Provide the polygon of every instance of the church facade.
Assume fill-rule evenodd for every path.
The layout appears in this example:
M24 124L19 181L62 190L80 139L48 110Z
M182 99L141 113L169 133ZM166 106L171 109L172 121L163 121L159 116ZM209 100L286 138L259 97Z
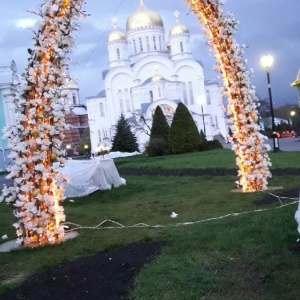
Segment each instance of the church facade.
M221 135L226 138L228 131L223 107L221 90L217 82L205 80L203 67L201 63L193 59L190 43L190 36L188 28L179 22L179 13L175 12L175 24L170 28L166 39L165 30L162 18L158 13L150 9L141 1L139 7L128 18L126 24L126 34L117 27L116 17L113 21L114 27L107 37L107 47L109 55L109 69L103 72L105 90L95 96L87 97L86 102L88 112L91 137L92 150L97 151L101 148L109 146L114 135L116 124L121 114L130 122L138 140L140 149L143 150L149 139L149 128L151 128L153 114L157 106L160 105L168 120L171 120L179 102L184 103L188 108L200 132L201 128L205 133L208 140L212 140L217 135Z

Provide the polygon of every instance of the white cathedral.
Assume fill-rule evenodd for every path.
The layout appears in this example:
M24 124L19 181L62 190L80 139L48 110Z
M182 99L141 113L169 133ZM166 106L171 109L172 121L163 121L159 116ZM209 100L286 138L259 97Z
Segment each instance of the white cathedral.
M107 37L107 47L109 55L109 69L103 72L103 77L105 89L95 96L87 97L86 102L88 112L92 150L96 151L109 146L114 135L117 122L122 113L132 126L138 140L140 150L144 149L149 139L146 128L151 128L153 114L158 104L162 109L168 120L171 120L179 102L183 102L187 107L192 115L199 130L203 129L208 140L212 140L217 135L221 135L226 139L228 132L226 120L223 108L221 89L216 81L204 81L203 67L201 63L193 59L190 44L189 29L178 21L179 13L174 13L176 20L174 26L170 28L167 42L165 35L165 30L162 18L158 13L146 7L142 0L139 6L128 18L126 24L126 34L117 28L116 18L112 18L114 27Z

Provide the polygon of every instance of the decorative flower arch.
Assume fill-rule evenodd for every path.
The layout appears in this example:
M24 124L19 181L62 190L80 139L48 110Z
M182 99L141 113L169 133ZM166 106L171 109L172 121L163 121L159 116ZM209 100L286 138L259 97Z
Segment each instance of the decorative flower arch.
M28 49L30 56L19 90L15 98L18 112L16 125L6 128L5 136L8 140L11 148L10 157L14 162L10 169L10 176L14 181L14 186L3 189L2 198L6 198L6 202L11 203L15 206L14 214L18 220L14 225L16 229L18 238L17 242L23 245L34 242L41 244L47 242L54 242L62 238L64 234L64 229L62 223L65 219L63 208L58 204L63 197L62 184L64 180L53 163L53 161L64 164L63 154L60 148L64 135L64 131L67 127L64 116L68 109L61 93L61 88L64 83L64 73L67 62L66 58L73 44L72 31L76 30L79 25L78 18L83 15L82 8L83 0L45 0L37 14L42 18L39 28L34 37L34 45L32 49Z
M5 136L9 141L12 150L10 156L14 163L10 170L10 176L14 181L13 187L3 189L1 198L14 205L17 221L14 225L17 231L18 240L19 244L54 242L62 238L64 234L64 229L62 223L65 219L63 208L58 204L63 197L62 190L63 179L53 164L54 160L64 163L60 148L64 134L63 133L67 126L65 122L64 115L68 108L62 98L61 87L64 83L63 75L67 56L73 44L72 32L78 28L78 17L85 15L82 9L83 0L45 0L38 13L42 19L39 29L34 38L35 42L33 49L28 49L30 57L20 90L15 99L18 110L17 117L17 125L6 128ZM232 15L225 17L222 12L221 7L222 1L212 0L184 0L189 4L200 20L209 39L209 43L214 50L219 69L223 77L225 92L229 99L228 112L232 115L233 129L233 147L237 155L237 164L240 168L238 184L246 191L256 191L266 189L270 163L267 153L267 147L263 142L265 137L259 133L258 118L256 107L253 101L255 93L249 81L250 72L246 70L246 63L242 56L243 52L232 36L236 29L237 22Z
M235 40L233 36L236 31L238 23L231 12L225 16L222 11L222 6L225 0L185 0L197 16L204 29L205 34L209 39L208 43L214 51L217 64L216 69L220 71L223 78L223 83L224 91L228 98L229 102L227 110L231 117L229 121L233 124L233 135L231 139L236 156L236 162L239 168L238 174L239 180L237 184L246 192L259 191L267 189L267 178L272 176L269 170L271 163L268 155L269 145L265 144L266 137L260 133L260 127L258 124L258 114L254 100L257 100L254 87L251 86L250 79L251 72L246 68L246 61L243 57L243 48Z

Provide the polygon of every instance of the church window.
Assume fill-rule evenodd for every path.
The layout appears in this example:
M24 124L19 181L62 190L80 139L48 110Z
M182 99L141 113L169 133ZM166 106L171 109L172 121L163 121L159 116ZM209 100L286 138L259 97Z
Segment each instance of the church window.
M131 112L130 102L129 97L128 89L125 89L125 94L126 102L126 106L127 112Z
M104 127L103 131L103 135L105 139L107 136L107 131Z
M160 98L161 96L161 87L158 87L158 92Z
M156 38L157 37L153 36L153 47L155 51L157 48L156 42Z
M150 100L153 101L153 91L148 92L150 93Z
M183 46L183 42L180 42L180 50L182 54L184 51Z
M150 43L149 38L147 35L146 40L147 51L150 51Z
M160 51L162 48L162 44L161 37L159 37L159 45Z
M120 110L123 115L124 112L124 105L123 101L122 92L121 90L118 90L118 99L119 97Z
M104 108L104 104L102 103L100 103L100 116L103 117L105 116Z
M215 122L217 130L219 127L218 122L218 118L216 114L215 116Z
M101 132L102 131L98 130L98 136L99 144L101 141Z
M120 49L118 47L116 50L117 56L118 61L120 58Z
M74 92L72 95L73 100L73 104L76 104L76 94Z
M134 53L137 53L136 41L134 38L133 41Z
M188 104L187 99L187 88L186 83L184 83L183 92L184 104L188 105L186 104Z
M143 52L143 47L142 38L139 38L139 41L140 51Z
M127 97L126 100L126 104L127 112L131 112L130 105L130 101Z
M194 103L194 96L192 82L189 82L189 88L190 100L190 104L193 105Z
M211 103L211 97L210 92L208 89L206 92L207 105L210 105Z

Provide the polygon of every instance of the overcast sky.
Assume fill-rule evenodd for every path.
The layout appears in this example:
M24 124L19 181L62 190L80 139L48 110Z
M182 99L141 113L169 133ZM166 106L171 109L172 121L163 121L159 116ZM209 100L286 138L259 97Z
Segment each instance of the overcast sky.
M296 88L290 87L290 83L294 81L300 66L300 0L227 0L224 6L224 11L232 11L240 23L235 37L238 43L247 45L245 56L248 60L248 67L254 69L254 76L251 81L256 88L257 94L262 97L268 97L266 73L260 63L261 57L266 53L272 54L274 58L274 64L271 70L271 82L273 99L275 108L286 103L297 104L297 95ZM80 89L81 103L85 103L85 98L96 94L103 89L102 71L108 67L108 56L106 46L106 37L111 29L111 18L115 15L118 19L118 28L124 31L127 18L138 7L140 0L87 0L86 9L91 16L82 20L81 30L76 33L76 45L70 57L76 64L70 67L71 76L76 79ZM27 48L32 46L32 34L28 27L34 27L36 16L26 10L35 10L44 0L1 0L0 21L1 28L0 35L0 63L15 60L19 73L23 72L28 56ZM207 40L195 15L188 11L188 7L183 0L144 0L145 5L149 8L158 12L163 19L166 34L175 22L173 13L176 9L181 13L179 18L180 22L188 27L190 32L194 58L203 62L205 79L216 79L219 75L213 68L215 63L213 55L209 54L209 48L206 44Z

